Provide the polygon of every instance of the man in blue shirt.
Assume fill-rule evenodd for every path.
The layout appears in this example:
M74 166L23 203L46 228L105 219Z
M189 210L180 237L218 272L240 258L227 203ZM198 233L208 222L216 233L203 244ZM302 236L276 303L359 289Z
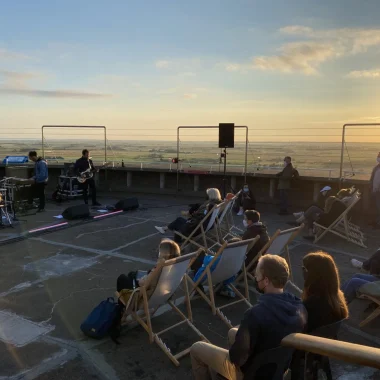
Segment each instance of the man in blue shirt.
M29 159L35 163L34 172L34 176L30 179L33 181L31 187L29 194L28 202L31 206L33 203L33 198L39 198L38 212L44 211L45 207L45 187L47 183L48 179L48 169L46 161L42 157L38 157L36 151L29 151Z

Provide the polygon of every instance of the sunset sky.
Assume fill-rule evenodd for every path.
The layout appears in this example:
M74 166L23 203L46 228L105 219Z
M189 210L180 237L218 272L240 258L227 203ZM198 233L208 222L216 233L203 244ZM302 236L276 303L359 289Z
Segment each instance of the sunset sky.
M2 2L0 14L0 124L3 137L38 137L42 124L72 124L107 125L110 139L175 139L177 125L216 125L220 122L233 122L251 127L250 140L260 134L262 139L277 141L295 136L295 140L339 140L339 129L346 122L380 122L380 4L378 0L289 0L285 1L225 0L182 1L156 0L115 0L111 2L91 0L53 2L49 0ZM358 137L359 141L380 141L380 127ZM263 131L253 133L254 128Z

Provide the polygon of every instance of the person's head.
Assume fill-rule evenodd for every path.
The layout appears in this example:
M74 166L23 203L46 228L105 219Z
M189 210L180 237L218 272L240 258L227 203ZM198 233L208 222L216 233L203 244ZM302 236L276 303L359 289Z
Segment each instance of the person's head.
M348 308L343 294L340 288L339 272L332 257L324 251L318 251L320 252L310 253L303 258L303 262L304 288L302 298L304 301L313 296L322 298L327 300L334 313L338 319L342 319L348 317Z
M351 189L341 189L337 194L337 198L342 199L346 197L349 197L351 194Z
M380 166L380 151L377 156L377 161Z
M284 166L286 166L290 164L292 160L290 156L286 156L284 159Z
M246 183L245 183L242 188L243 190L243 192L248 193L249 191L249 185Z
M89 151L87 149L83 149L82 153L82 157L86 158L87 160L89 157Z
M257 265L255 274L257 290L262 293L282 293L285 286L289 278L289 268L287 263L285 259L280 256L276 255L266 254L260 258Z
M163 239L160 244L159 247L159 257L160 259L169 260L180 256L180 248L177 243L172 240L168 239Z
M251 226L252 224L260 222L260 213L255 210L246 210L244 213L244 218L243 223L245 227Z
M206 191L207 196L208 200L213 201L221 201L221 196L219 190L216 188L208 188Z
M30 151L28 155L28 156L31 161L36 162L37 160L37 155L36 151Z
M331 191L331 187L330 186L326 186L322 188L320 192L325 198L330 191Z

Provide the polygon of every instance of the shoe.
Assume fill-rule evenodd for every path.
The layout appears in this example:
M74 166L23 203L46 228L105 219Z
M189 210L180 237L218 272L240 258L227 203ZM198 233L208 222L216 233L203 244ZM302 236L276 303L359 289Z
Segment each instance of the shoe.
M100 206L102 205L98 202L94 202L93 201L92 206Z
M242 211L241 209L237 214L237 216L242 216L244 213L243 209Z
M155 226L156 229L159 233L164 234L166 233L166 229L163 227Z
M293 213L293 216L297 219L298 219L303 216L304 213L302 212L296 212L298 213Z
M235 292L227 285L225 286L223 286L223 287L219 293L221 295L230 298L235 298L236 296Z
M364 263L360 261L355 259L353 259L352 258L351 263L353 267L358 269L362 269L363 264Z

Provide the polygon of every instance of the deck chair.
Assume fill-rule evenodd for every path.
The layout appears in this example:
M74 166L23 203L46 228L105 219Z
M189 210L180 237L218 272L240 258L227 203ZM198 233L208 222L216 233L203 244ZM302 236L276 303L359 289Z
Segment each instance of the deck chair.
M329 232L333 233L333 234L364 248L366 248L364 242L365 238L364 235L360 229L360 227L349 221L348 216L350 212L356 204L360 201L361 197L360 192L356 191L348 202L346 210L328 227L318 224L318 222L314 222L314 226L317 227L317 232L315 236L314 243L316 243L320 240Z
M125 304L125 310L123 322L129 323L135 321L145 329L149 336L150 343L155 342L164 352L175 365L179 366L179 359L186 355L190 352L190 347L174 355L161 339L160 335L177 327L186 324L196 333L201 340L208 342L207 338L192 324L192 314L187 281L183 281L185 294L185 301L187 309L187 316L174 304L172 297L179 287L188 269L197 255L197 253L191 253L174 259L168 260L162 265L160 275L156 286L152 295L148 297L147 291L149 283L133 291L126 302L123 300L122 291L116 294L120 301ZM167 303L181 318L181 321L159 332L154 332L152 325L152 318L159 308Z
M374 282L365 284L360 287L358 291L358 295L360 299L365 299L374 302L378 307L366 318L358 325L362 328L376 318L380 316L380 280Z
M179 236L183 239L181 246L181 251L186 245L193 244L199 248L203 248L209 251L208 240L211 240L212 244L210 245L215 245L215 239L217 243L221 241L219 234L218 228L212 228L216 225L217 219L224 202L214 206L205 216L199 223L189 236L185 236L178 231L174 231L175 234ZM211 238L209 233L212 229L216 235ZM209 220L205 229L203 224L208 220ZM203 245L199 243L200 240L203 244Z
M247 278L255 281L255 276L254 271L257 262L262 255L266 254L271 254L283 256L283 253L288 264L290 272L290 280L293 281L293 275L291 265L290 255L288 246L297 236L304 227L303 223L301 226L286 230L278 230L274 233L270 239L258 253L255 258L255 259L250 262L246 269L247 271ZM243 278L243 276L239 276L237 280L239 283Z
M248 246L249 248L259 240L259 236L253 239L231 243L224 242L212 259L196 282L194 282L187 274L187 278L191 286L191 293L194 289L201 296L212 309L213 314L218 316L227 324L229 328L233 327L230 320L223 314L222 309L234 305L243 301L249 307L251 307L249 296L248 284L246 276L245 261ZM222 287L224 282L236 276L239 271L242 271L242 275L245 280L244 295L236 289L232 282L228 284L233 290L239 299L221 306L216 306L215 295ZM205 293L200 285L208 285L209 289L209 296ZM214 267L214 262L217 265Z

